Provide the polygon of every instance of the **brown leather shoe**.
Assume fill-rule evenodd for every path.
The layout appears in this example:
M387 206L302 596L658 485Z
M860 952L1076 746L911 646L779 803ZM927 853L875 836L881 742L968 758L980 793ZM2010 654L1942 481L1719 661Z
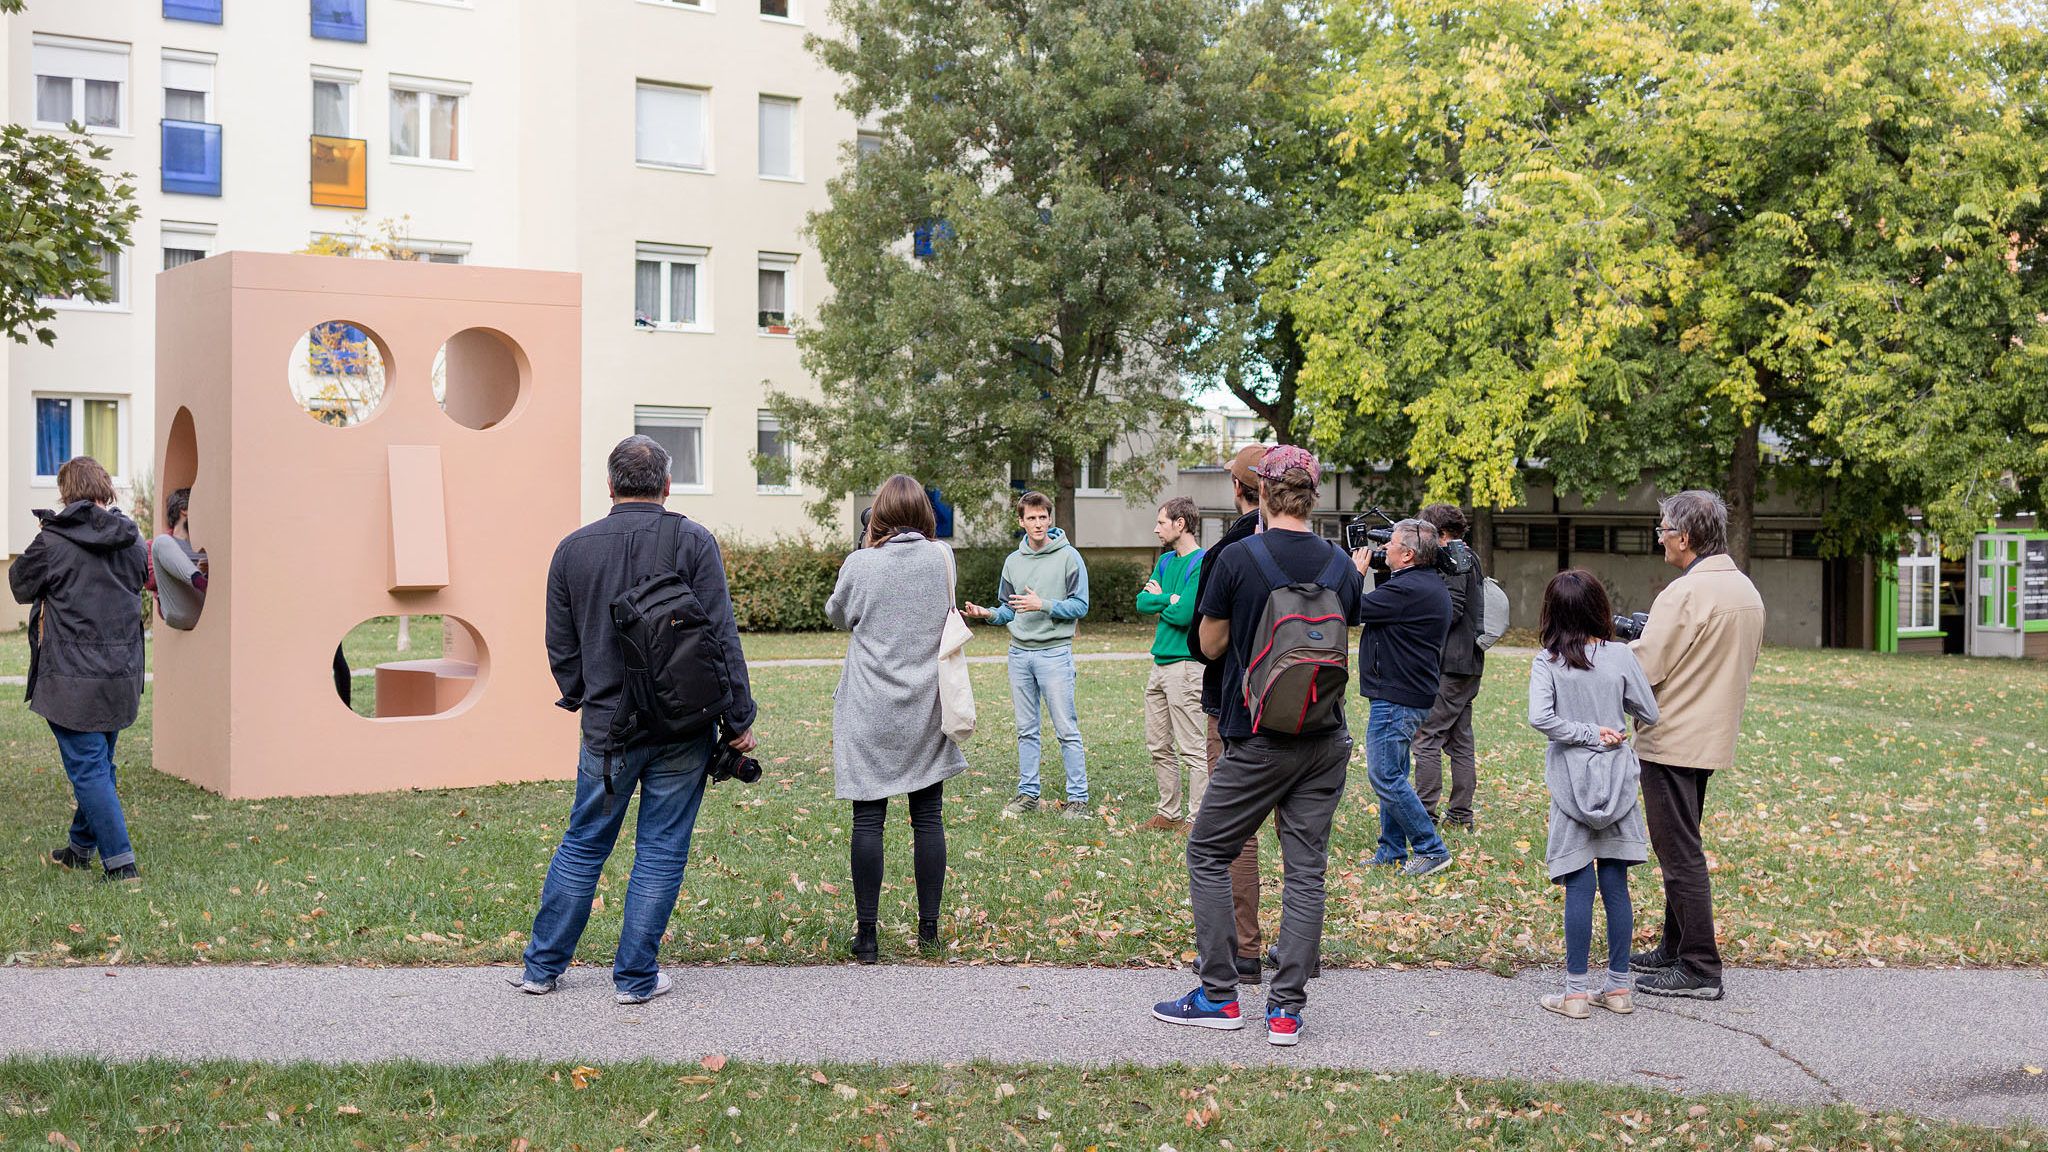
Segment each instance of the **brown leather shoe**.
M1178 830L1182 826L1180 821L1164 816L1156 815L1144 823L1141 827L1147 830L1157 831Z

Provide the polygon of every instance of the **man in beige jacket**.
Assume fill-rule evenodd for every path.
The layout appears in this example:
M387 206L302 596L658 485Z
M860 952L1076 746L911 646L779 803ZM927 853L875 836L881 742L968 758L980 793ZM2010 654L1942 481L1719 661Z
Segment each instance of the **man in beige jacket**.
M1732 767L1749 685L1762 642L1766 611L1756 588L1726 553L1727 509L1720 495L1689 489L1661 502L1657 533L1666 561L1683 571L1655 597L1643 635L1630 645L1653 688L1662 719L1636 736L1648 832L1662 872L1666 907L1662 938L1657 947L1632 955L1632 966L1641 972L1637 988L1645 994L1718 1000L1722 995L1722 969L1713 927L1711 887L1700 830L1708 779L1715 770Z

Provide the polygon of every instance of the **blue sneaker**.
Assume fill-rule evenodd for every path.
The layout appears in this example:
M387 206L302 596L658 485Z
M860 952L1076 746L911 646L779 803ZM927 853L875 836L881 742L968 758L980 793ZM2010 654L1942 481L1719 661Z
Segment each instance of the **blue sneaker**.
M1272 1006L1267 1013L1266 1019L1269 1043L1278 1046L1291 1046L1298 1043L1302 1026L1301 1015L1297 1012Z
M1223 1003L1211 1002L1201 987L1183 997L1155 1004L1153 1014L1156 1019L1173 1024L1225 1030L1240 1030L1243 1026L1239 1003L1234 1000Z

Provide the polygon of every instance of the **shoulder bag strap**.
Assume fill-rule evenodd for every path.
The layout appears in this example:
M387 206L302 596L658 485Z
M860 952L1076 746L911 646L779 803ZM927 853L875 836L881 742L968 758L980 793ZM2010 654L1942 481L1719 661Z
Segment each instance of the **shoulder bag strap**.
M1321 586L1335 590L1342 586L1345 569L1352 566L1352 561L1342 548L1332 544L1332 557L1316 581Z
M1243 543L1269 586L1269 591L1293 583L1278 567L1266 543L1261 536L1255 535L1245 539Z

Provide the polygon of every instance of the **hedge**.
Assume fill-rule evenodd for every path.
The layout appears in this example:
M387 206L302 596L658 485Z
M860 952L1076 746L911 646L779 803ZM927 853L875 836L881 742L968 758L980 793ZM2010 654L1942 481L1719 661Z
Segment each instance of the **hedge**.
M816 631L830 628L823 612L846 552L801 540L783 540L764 544L721 544L736 620L742 631ZM1131 550L1081 550L1089 571L1091 590L1090 621L1125 623L1139 621L1133 598L1149 576L1152 560ZM956 549L960 599L984 603L994 598L1004 558L1013 550L994 546Z

